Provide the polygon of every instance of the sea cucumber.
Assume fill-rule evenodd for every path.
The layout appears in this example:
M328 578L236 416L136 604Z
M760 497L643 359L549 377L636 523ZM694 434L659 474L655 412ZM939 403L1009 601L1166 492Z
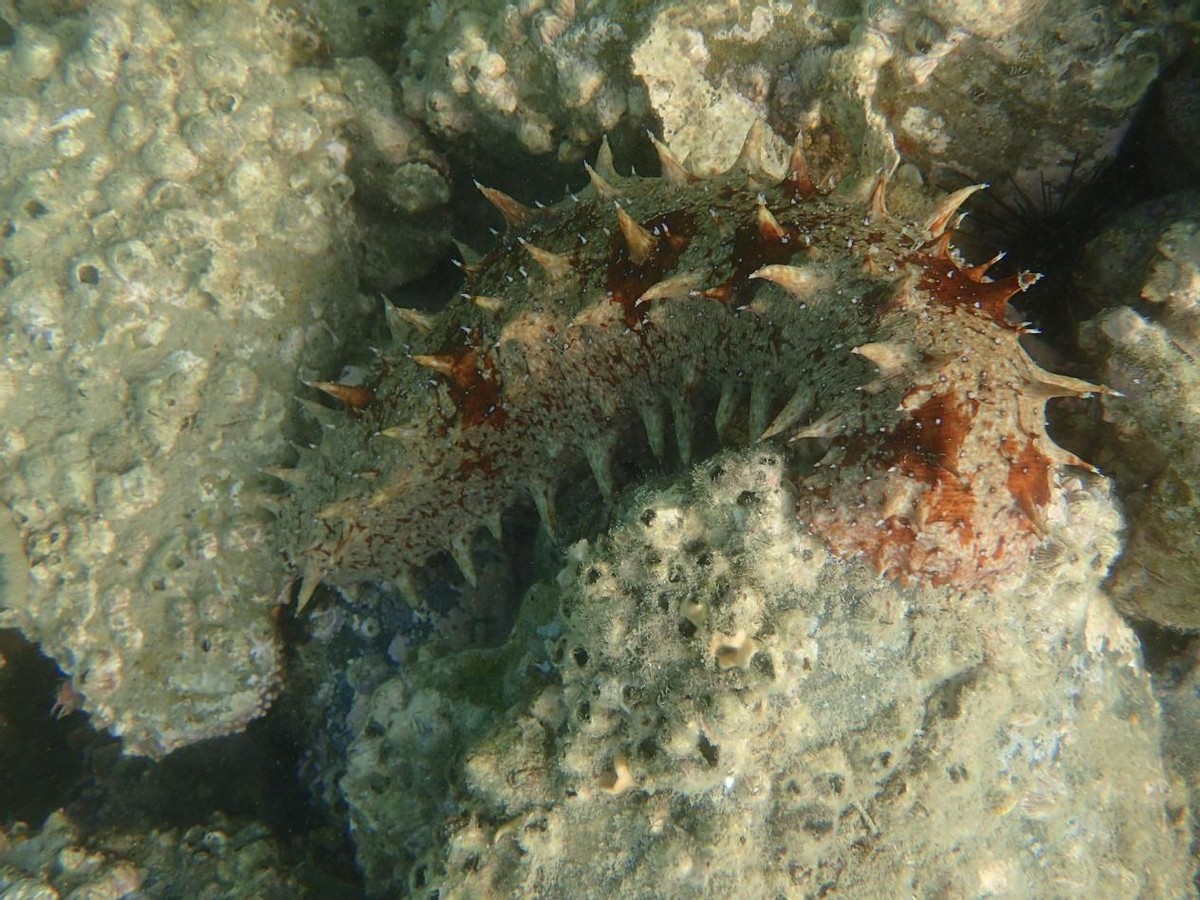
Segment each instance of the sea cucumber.
M615 490L611 461L624 442L638 440L664 458L669 426L682 463L690 462L695 429L821 449L795 455L796 515L840 557L864 556L888 578L980 588L1027 565L1028 552L1043 539L1058 466L1085 464L1049 440L1044 427L1044 402L1053 396L1089 394L1099 387L1040 369L1018 343L1024 327L1008 322L1007 302L1037 276L988 279L987 264L966 266L951 247L958 208L979 185L946 196L922 226L899 224L885 209L886 177L877 177L869 196L851 201L813 184L798 140L782 179L763 170L760 129L754 128L730 171L710 178L691 174L660 141L661 178L622 177L603 147L585 195L537 210L481 186L508 222L508 231L485 258L465 265L464 291L437 317L389 308L396 344L380 352L378 371L360 384L316 383L347 409L314 408L327 425L321 446L304 451L296 471L279 473L295 486L285 516L295 534L302 604L320 580L342 585L375 578L408 585L411 569L445 550L473 582L472 540L481 528L498 532L501 513L526 495L553 531L555 487L585 460L606 498Z

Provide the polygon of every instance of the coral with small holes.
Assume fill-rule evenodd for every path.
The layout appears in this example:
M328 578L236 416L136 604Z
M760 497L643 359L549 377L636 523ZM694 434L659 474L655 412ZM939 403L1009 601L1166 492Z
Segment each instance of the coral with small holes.
M1174 896L1187 885L1186 837L1167 820L1168 786L1158 751L1159 719L1132 635L1097 590L1117 547L1118 518L1100 480L1070 478L1049 515L1057 536L1039 551L1036 570L1024 582L993 594L895 586L860 564L840 563L799 527L791 514L794 498L779 454L754 450L717 456L671 487L639 490L623 503L607 536L572 547L556 588L538 587L509 645L488 656L448 653L379 686L350 755L350 775L342 781L360 861L373 895L436 890L443 897L545 895L690 897L814 895L831 889L862 896L1040 894L1071 883L1084 892Z
M235 731L264 711L276 687L281 662L271 615L284 582L270 520L256 497L268 479L261 470L288 460L287 422L300 377L331 363L341 341L355 339L365 318L356 286L356 222L348 164L355 155L399 163L393 137L405 134L405 154L418 143L391 115L385 76L367 60L317 68L293 18L266 1L193 9L184 4L100 0L79 14L22 21L0 54L0 508L19 536L4 544L0 624L18 627L70 673L94 724L120 735L130 753L158 756L190 742Z

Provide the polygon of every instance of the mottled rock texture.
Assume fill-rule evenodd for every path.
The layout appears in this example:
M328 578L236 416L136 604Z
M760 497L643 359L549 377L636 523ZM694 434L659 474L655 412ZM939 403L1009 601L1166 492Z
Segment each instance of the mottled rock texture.
M264 1L225 8L104 0L81 14L25 18L0 54L0 512L20 538L0 541L0 623L22 629L69 673L96 725L121 735L129 752L157 756L186 743L234 731L266 709L281 665L271 615L284 582L271 522L255 497L262 471L290 453L286 424L301 376L331 364L342 343L360 333L364 301L357 293L357 227L348 159L365 184L392 186L400 205L433 176L411 128L391 118L387 80L368 60L317 68L295 19ZM438 230L425 226L431 243L415 245L423 267ZM414 216L429 211L414 198Z
M408 110L437 133L472 145L478 155L501 157L514 150L573 162L605 132L659 122L665 139L700 170L729 165L747 125L757 116L785 133L818 101L827 107L853 148L874 166L887 163L898 150L946 189L986 180L1006 191L1009 177L1028 192L1044 178L1055 183L1073 166L1076 177L1086 177L1113 153L1147 87L1185 47L1194 3L1115 4L1098 0L1024 0L1015 3L925 1L912 4L750 2L657 2L538 0L508 5L501 14L481 0L448 0L396 10L393 21L407 33L398 68ZM387 17L383 7L371 7L373 18Z
M1185 836L1159 755L1160 720L1133 636L1099 591L1117 547L1118 517L1100 480L1070 477L1058 486L1045 520L1055 535L1038 550L1034 572L996 592L897 587L861 565L840 563L796 523L786 464L772 451L746 451L716 457L673 486L628 496L607 537L573 547L556 586L534 589L512 640L502 648L430 658L376 688L341 782L368 887L379 897L409 886L436 887L444 897L569 893L573 896L807 895L832 890L858 896L1040 894L1070 889L1090 894L1182 896L1188 882Z
M156 829L147 833L128 828L109 830L101 836L89 834L62 809L52 813L38 829L20 821L0 828L0 890L6 898L51 898L66 897L108 900L142 896L247 897L270 900L309 896L289 871L289 865L262 826L231 821L219 814L206 823L183 829Z
M1112 427L1111 440L1104 446L1101 464L1116 480L1130 520L1126 548L1115 569L1111 587L1120 607L1131 615L1177 629L1200 630L1200 451L1195 437L1200 433L1200 254L1200 194L1192 190L1147 203L1124 214L1088 245L1077 278L1082 297L1104 310L1082 328L1083 345L1095 355L1105 380L1122 394L1104 397L1104 418Z

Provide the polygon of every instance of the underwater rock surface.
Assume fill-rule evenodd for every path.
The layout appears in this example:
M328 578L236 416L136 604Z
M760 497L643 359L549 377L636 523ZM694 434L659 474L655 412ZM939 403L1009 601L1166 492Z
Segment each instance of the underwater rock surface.
M501 15L488 0L450 0L391 9L382 3L371 8L375 20L392 20L406 35L399 74L407 111L437 134L472 144L482 156L516 151L574 162L607 131L660 126L667 143L698 172L727 167L747 127L756 117L785 132L820 98L867 169L886 164L897 148L945 190L985 180L1004 190L1010 176L1028 191L1040 175L1073 169L1084 179L1113 153L1138 102L1160 71L1186 47L1190 3L1116 4L1095 0L1026 0L1008 3L937 0L903 4L720 2L534 0L507 6Z
M84 16L16 27L0 62L0 334L0 514L20 533L19 547L0 546L0 624L21 628L70 674L94 723L123 737L127 752L157 757L187 743L237 730L264 711L277 685L280 662L271 616L283 585L271 521L255 497L268 468L289 453L286 422L305 367L330 365L340 342L354 336L360 313L346 131L378 136L391 113L362 85L385 77L367 61L313 69L295 21L265 1L203 11L108 0L93 4Z
M1119 607L1130 616L1179 630L1200 631L1200 447L1196 439L1200 431L1200 219L1200 193L1190 190L1147 203L1128 211L1088 245L1078 275L1081 295L1094 305L1107 308L1082 327L1083 346L1100 360L1105 381L1122 394L1104 397L1104 418L1115 429L1115 439L1099 462L1118 482L1130 524L1123 553L1115 567L1110 588Z
M1186 895L1189 781L1195 781L1195 672L1160 690L1164 730L1133 635L1106 602L1177 628L1191 628L1195 482L1185 414L1194 381L1195 228L1185 214L1096 243L1078 277L1105 310L1083 334L1092 373L1062 332L1034 344L1013 307L1036 311L1031 274L982 260L1013 245L984 230L988 250L959 250L958 214L988 195L1024 216L1069 195L1119 140L1147 84L1178 53L1190 4L924 2L905 4L525 0L502 11L484 1L0 2L0 626L18 625L74 677L58 688L59 713L81 702L132 753L154 756L239 729L288 685L267 726L294 736L311 805L264 801L288 774L241 798L269 825L211 817L222 789L195 798L201 813L176 830L129 806L120 779L63 785L44 826L0 822L0 893L331 895L319 857L347 859L318 819L348 816L362 874L375 895L798 893ZM1047 437L1046 397L1090 391L1066 371L1125 391L1103 397L1106 418L1135 451L1071 444L1112 479L1131 537L1115 578L1103 581L1124 538L1107 482ZM451 205L462 244L463 293L436 315L444 273L404 289L421 310L368 300L445 262ZM608 129L622 166L603 150L586 189L552 202ZM1187 71L1176 66L1159 111L1177 120L1194 98ZM484 189L499 213L480 221L471 173L548 209ZM80 810L81 792L100 810L128 812L116 829ZM201 746L246 773L235 740ZM561 555L552 534L589 537ZM144 765L170 783L174 758ZM1164 474L1141 492L1140 463ZM1078 420L1101 405L1067 401Z
M258 900L279 900L310 895L288 872L288 865L264 828L254 823L234 822L218 815L203 825L182 829L163 829L143 834L131 829L108 834L99 839L80 828L64 810L53 812L38 829L19 822L0 829L0 890L6 898L90 898L94 900L118 900L129 897L252 897Z
M1132 635L1099 590L1117 548L1120 522L1101 479L1069 477L1046 515L1054 530L1025 579L993 593L897 586L860 565L838 562L796 523L786 465L775 452L750 450L718 456L666 489L643 489L628 498L607 537L573 547L556 586L535 588L510 643L500 649L429 658L376 688L341 782L362 867L374 896L435 888L444 897L540 893L603 896L786 895L832 889L863 895L1056 893L1066 884L1083 893L1179 896L1187 889L1186 833L1167 817L1168 785L1159 754L1159 714Z

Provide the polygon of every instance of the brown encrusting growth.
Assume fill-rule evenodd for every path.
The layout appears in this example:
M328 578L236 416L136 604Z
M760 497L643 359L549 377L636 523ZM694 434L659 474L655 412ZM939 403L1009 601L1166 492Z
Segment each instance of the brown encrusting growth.
M957 209L978 186L949 195L921 228L895 222L885 209L886 179L878 178L865 201L845 202L817 190L797 149L782 180L763 172L753 131L737 163L725 176L697 179L655 141L665 172L660 179L620 177L604 147L585 195L546 209L529 209L497 191L482 189L508 222L509 232L482 262L465 267L465 290L436 320L408 311L391 312L396 339L372 385L354 388L314 384L357 410L306 455L290 509L306 599L315 583L384 579L406 584L410 570L438 551L450 552L472 581L471 542L480 527L498 531L501 512L527 495L553 531L555 487L563 467L586 459L605 497L613 494L612 456L631 425L639 421L656 456L665 456L669 421L681 462L689 463L696 428L773 440L819 441L824 454L814 466L797 470L797 515L841 557L864 555L891 578L980 587L1027 564L1028 551L1042 539L1057 466L1081 463L1051 442L1044 431L1045 400L1097 390L1093 385L1039 369L1019 345L1021 327L1006 320L1007 300L1032 283L1029 274L992 282L983 265L965 266L950 251ZM720 395L714 417L697 416L694 401L702 393Z

